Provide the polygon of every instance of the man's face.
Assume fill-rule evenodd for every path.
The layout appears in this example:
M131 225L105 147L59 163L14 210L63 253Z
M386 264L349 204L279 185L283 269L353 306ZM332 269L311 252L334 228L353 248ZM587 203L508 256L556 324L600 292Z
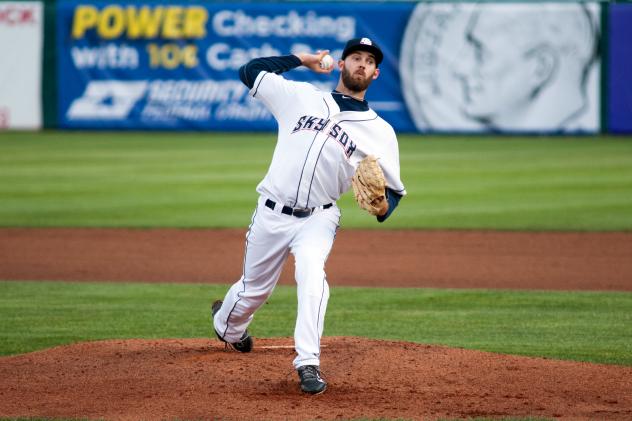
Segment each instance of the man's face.
M489 11L484 13L476 12L471 17L466 34L467 53L465 54L457 72L463 88L463 112L468 116L482 120L492 121L497 117L505 113L515 113L517 109L528 103L539 82L534 74L536 65L528 50L529 36L535 35L511 27L511 21L506 19L508 15Z
M341 71L341 75L342 81L346 88L354 92L362 92L366 90L374 79L378 77L379 71L373 54L365 51L355 51L347 56L344 61L339 61L339 67Z

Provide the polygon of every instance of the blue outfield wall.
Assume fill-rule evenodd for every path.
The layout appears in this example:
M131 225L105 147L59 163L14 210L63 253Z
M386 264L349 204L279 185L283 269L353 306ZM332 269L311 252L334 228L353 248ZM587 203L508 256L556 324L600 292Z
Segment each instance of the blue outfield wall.
M616 133L632 133L632 78L630 77L632 70L632 4L612 4L609 8L609 32L608 37L609 41L607 75L607 127L609 132Z
M265 131L276 130L276 122L259 101L253 100L238 78L237 68L253 57L329 49L337 61L347 38L368 37L380 45L386 56L367 96L370 105L399 132L526 133L598 133L601 129L602 99L602 64L608 78L608 110L622 109L621 102L632 103L617 93L625 92L627 81L619 70L628 67L629 50L626 59L615 58L619 46L611 46L609 62L603 64L599 44L610 28L601 28L601 8L609 6L614 41L627 47L625 23L630 19L630 8L598 3L372 3L350 2L301 3L171 3L123 1L63 0L57 1L56 32L58 102L58 126L69 129L216 130ZM340 73L322 77L302 68L286 73L287 78L311 82L326 90L334 89ZM613 130L631 130L624 111L606 117Z

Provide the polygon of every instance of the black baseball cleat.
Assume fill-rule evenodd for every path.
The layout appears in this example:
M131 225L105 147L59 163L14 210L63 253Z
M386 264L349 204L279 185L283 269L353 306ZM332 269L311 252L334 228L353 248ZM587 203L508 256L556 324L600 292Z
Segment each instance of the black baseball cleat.
M321 377L319 367L314 365L308 365L306 366L302 366L297 369L298 374L300 379L301 388L303 392L311 394L319 394L324 392L327 388L327 384Z
M218 339L226 344L231 348L239 352L246 353L251 351L253 347L253 341L252 337L248 333L248 331L244 332L240 340L240 341L232 343L228 342L221 337L214 327L212 327ZM212 320L217 312L218 312L222 305L222 300L217 300L211 305Z

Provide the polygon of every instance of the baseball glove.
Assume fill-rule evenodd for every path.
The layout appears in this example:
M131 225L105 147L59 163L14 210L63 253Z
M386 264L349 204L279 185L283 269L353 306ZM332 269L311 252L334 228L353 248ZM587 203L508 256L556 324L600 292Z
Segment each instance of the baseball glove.
M385 197L385 193L386 181L382 170L377 161L377 158L371 155L367 155L359 164L352 178L352 185L356 201L361 208L373 215L378 215L383 205L382 203Z

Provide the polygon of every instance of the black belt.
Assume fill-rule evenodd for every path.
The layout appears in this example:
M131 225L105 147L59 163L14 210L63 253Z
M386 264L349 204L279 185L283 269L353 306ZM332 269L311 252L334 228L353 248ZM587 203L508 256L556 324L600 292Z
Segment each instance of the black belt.
M321 207L303 208L292 208L288 206L283 206L281 210L283 214L294 216L298 218L303 218L307 217L311 215L315 209L320 208ZM276 206L276 202L266 198L265 206L273 210L274 210ZM328 209L334 204L331 203L324 205L323 204L322 209Z

